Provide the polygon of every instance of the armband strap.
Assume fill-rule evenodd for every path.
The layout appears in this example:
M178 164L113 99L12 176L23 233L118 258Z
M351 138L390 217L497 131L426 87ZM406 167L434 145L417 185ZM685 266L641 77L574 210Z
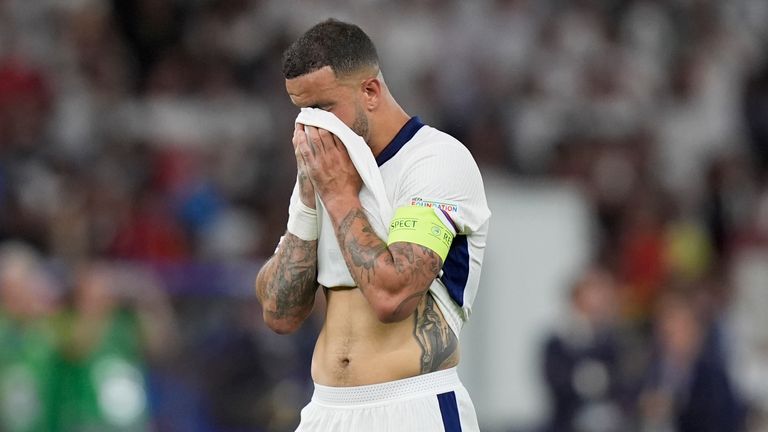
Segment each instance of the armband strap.
M305 241L318 240L318 233L317 210L308 207L300 200L294 204L290 206L287 227L288 232Z
M398 208L390 224L390 230L387 245L397 242L408 242L418 244L428 248L438 254L444 263L453 239L455 235L453 230L445 224L437 214L435 209L421 206L407 206Z

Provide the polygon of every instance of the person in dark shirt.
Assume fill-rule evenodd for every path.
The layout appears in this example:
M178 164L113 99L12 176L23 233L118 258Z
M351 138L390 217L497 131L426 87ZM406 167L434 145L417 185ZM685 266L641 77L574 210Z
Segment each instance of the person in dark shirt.
M644 385L639 400L641 430L687 432L738 432L744 430L744 409L733 387L716 335L701 316L694 301L683 294L669 293L661 300L654 321L655 350L648 368Z
M550 395L552 406L552 415L546 430L554 432L585 431L619 431L623 422L623 415L619 401L622 390L619 363L619 348L615 333L617 304L615 283L610 274L600 268L593 268L586 271L575 283L571 292L569 309L561 326L551 334L545 344L543 353L545 382Z

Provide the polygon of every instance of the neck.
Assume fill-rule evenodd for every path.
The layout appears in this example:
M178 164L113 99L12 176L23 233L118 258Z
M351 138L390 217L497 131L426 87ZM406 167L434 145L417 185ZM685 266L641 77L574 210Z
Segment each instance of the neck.
M387 146L407 122L411 118L390 95L386 103L380 107L381 112L374 116L375 120L372 121L371 128L371 136L368 144L372 151L374 157L377 157Z

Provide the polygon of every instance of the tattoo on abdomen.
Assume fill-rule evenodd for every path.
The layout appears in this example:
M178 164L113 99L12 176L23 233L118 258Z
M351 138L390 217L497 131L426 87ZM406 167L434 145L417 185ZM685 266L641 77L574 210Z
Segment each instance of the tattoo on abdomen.
M441 318L431 294L427 293L414 314L414 336L420 346L422 353L420 361L421 373L427 373L437 371L443 366L447 367L452 366L456 359L454 355L457 351L458 341L451 329Z

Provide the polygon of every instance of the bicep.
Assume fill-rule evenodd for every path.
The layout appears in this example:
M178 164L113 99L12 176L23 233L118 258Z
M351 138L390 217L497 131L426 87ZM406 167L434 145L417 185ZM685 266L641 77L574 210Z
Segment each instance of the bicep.
M437 277L443 262L435 251L416 243L402 241L390 244L389 248L393 258L396 271L401 274L408 275L413 282L430 282ZM424 284L415 284L420 286Z
M427 247L414 243L402 241L390 244L389 249L393 259L395 270L403 282L403 289L400 302L394 313L397 316L409 316L418 305L424 295L428 290L432 282L438 275L442 266L442 261L438 254Z

